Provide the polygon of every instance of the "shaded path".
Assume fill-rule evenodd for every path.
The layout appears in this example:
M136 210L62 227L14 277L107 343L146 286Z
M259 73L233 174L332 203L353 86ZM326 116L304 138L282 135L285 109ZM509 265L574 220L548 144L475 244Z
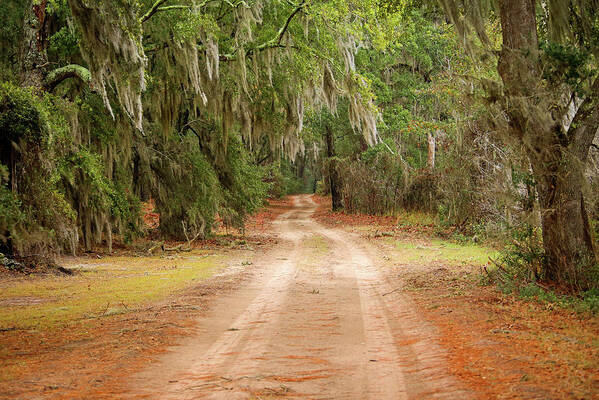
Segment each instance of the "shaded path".
M316 399L413 399L432 398L464 399L469 397L447 371L442 350L435 343L433 330L421 321L406 297L398 292L384 296L393 290L373 263L377 255L358 238L339 230L325 228L310 218L316 207L309 196L295 196L293 208L275 220L275 229L281 240L273 250L259 256L255 262L256 274L250 283L215 301L209 314L198 320L199 332L159 359L146 370L132 378L130 396L163 399L215 399L260 398L279 396Z

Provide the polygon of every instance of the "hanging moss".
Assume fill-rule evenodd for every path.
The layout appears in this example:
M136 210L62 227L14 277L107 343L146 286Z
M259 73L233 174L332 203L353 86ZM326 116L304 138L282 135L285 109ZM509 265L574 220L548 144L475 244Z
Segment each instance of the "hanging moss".
M141 41L141 23L138 18L138 2L132 0L108 1L68 0L72 14L82 35L81 50L91 72L92 86L101 96L108 110L113 113L107 91L107 84L113 82L119 102L139 130L143 131L142 121L143 117L141 98L141 94L145 87L145 73L146 60Z
M107 1L67 0L68 8L61 3L55 6L63 9L54 16L58 30L52 42L65 48L51 50L51 63L60 66L47 75L45 88L61 94L60 110L37 106L28 100L20 105L2 104L8 112L0 115L4 149L27 149L29 160L21 169L25 175L35 166L46 172L17 187L50 187L63 219L49 235L48 247L76 249L79 240L88 249L103 242L111 245L114 234L126 239L140 232L139 200L155 199L164 220L164 232L181 237L184 221L187 230L209 231L216 213L229 225L239 225L260 202L265 192L260 183L261 169L252 167L247 149L269 148L274 158L282 156L292 159L306 150L303 139L304 119L308 111L322 106L336 108L338 96L352 97L355 109L352 125L372 136L373 128L368 113L375 115L365 82L343 87L348 70L353 77L353 59L358 47L351 38L338 43L336 37L349 37L343 23L335 22L318 32L318 12L308 12L308 4L267 3L263 1L219 4L189 0L175 6L146 11L147 3L130 0ZM38 200L11 189L12 169L7 167L9 178L4 184L18 202L7 201L7 209L18 203L24 209ZM43 228L52 217L28 214L25 219ZM69 64L82 58L86 66ZM40 202L52 202L49 197L39 196Z

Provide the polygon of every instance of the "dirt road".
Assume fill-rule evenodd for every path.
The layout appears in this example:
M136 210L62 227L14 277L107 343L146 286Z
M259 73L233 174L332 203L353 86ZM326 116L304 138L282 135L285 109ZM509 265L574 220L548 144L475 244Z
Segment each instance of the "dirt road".
M390 286L376 264L378 254L359 238L340 230L326 228L310 218L316 207L309 196L295 196L293 207L277 219L274 225L280 240L274 249L257 257L253 266L255 273L250 282L215 301L209 313L198 320L198 333L163 355L147 369L132 378L128 397L166 399L228 399L288 397L306 399L417 399L432 398L465 399L471 397L447 371L444 353L436 343L434 329L421 321L406 295Z

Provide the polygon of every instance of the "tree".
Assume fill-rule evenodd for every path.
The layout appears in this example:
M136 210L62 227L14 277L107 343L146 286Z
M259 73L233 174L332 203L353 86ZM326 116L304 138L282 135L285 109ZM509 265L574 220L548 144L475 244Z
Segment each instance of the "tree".
M583 193L585 181L584 172L590 147L599 127L599 82L596 63L592 60L599 52L597 37L597 2L591 0L578 2L564 1L499 0L496 4L501 28L502 45L499 54L497 68L503 86L486 82L492 102L499 107L495 124L525 149L532 168L541 209L543 244L546 256L544 276L548 279L584 288L589 285L588 274L597 261ZM469 27L473 27L481 41L492 47L484 29L485 17L492 14L487 2L442 1L446 11L464 37L469 35Z

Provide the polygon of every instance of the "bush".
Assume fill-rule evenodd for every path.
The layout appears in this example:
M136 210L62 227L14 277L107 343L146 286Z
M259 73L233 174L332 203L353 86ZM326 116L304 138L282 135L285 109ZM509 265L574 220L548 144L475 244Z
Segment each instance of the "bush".
M561 308L570 309L580 313L587 313L593 315L599 314L599 291L595 289L584 292L578 295L560 294L542 287L534 283L531 283L517 288L514 292L523 298L533 300L542 303L547 304L548 308L556 306Z
M544 279L544 269L543 265L545 258L540 230L529 226L516 230L512 230L512 241L507 244L497 261L497 264L503 266L502 272L511 280L526 283L538 281Z
M253 164L250 160L249 154L241 142L238 137L234 136L229 139L229 146L227 152L227 163L231 169L232 181L230 186L224 188L224 195L219 207L219 213L226 225L235 227L242 228L248 215L253 213L263 205L269 191L269 184L264 181L264 172L262 168Z

